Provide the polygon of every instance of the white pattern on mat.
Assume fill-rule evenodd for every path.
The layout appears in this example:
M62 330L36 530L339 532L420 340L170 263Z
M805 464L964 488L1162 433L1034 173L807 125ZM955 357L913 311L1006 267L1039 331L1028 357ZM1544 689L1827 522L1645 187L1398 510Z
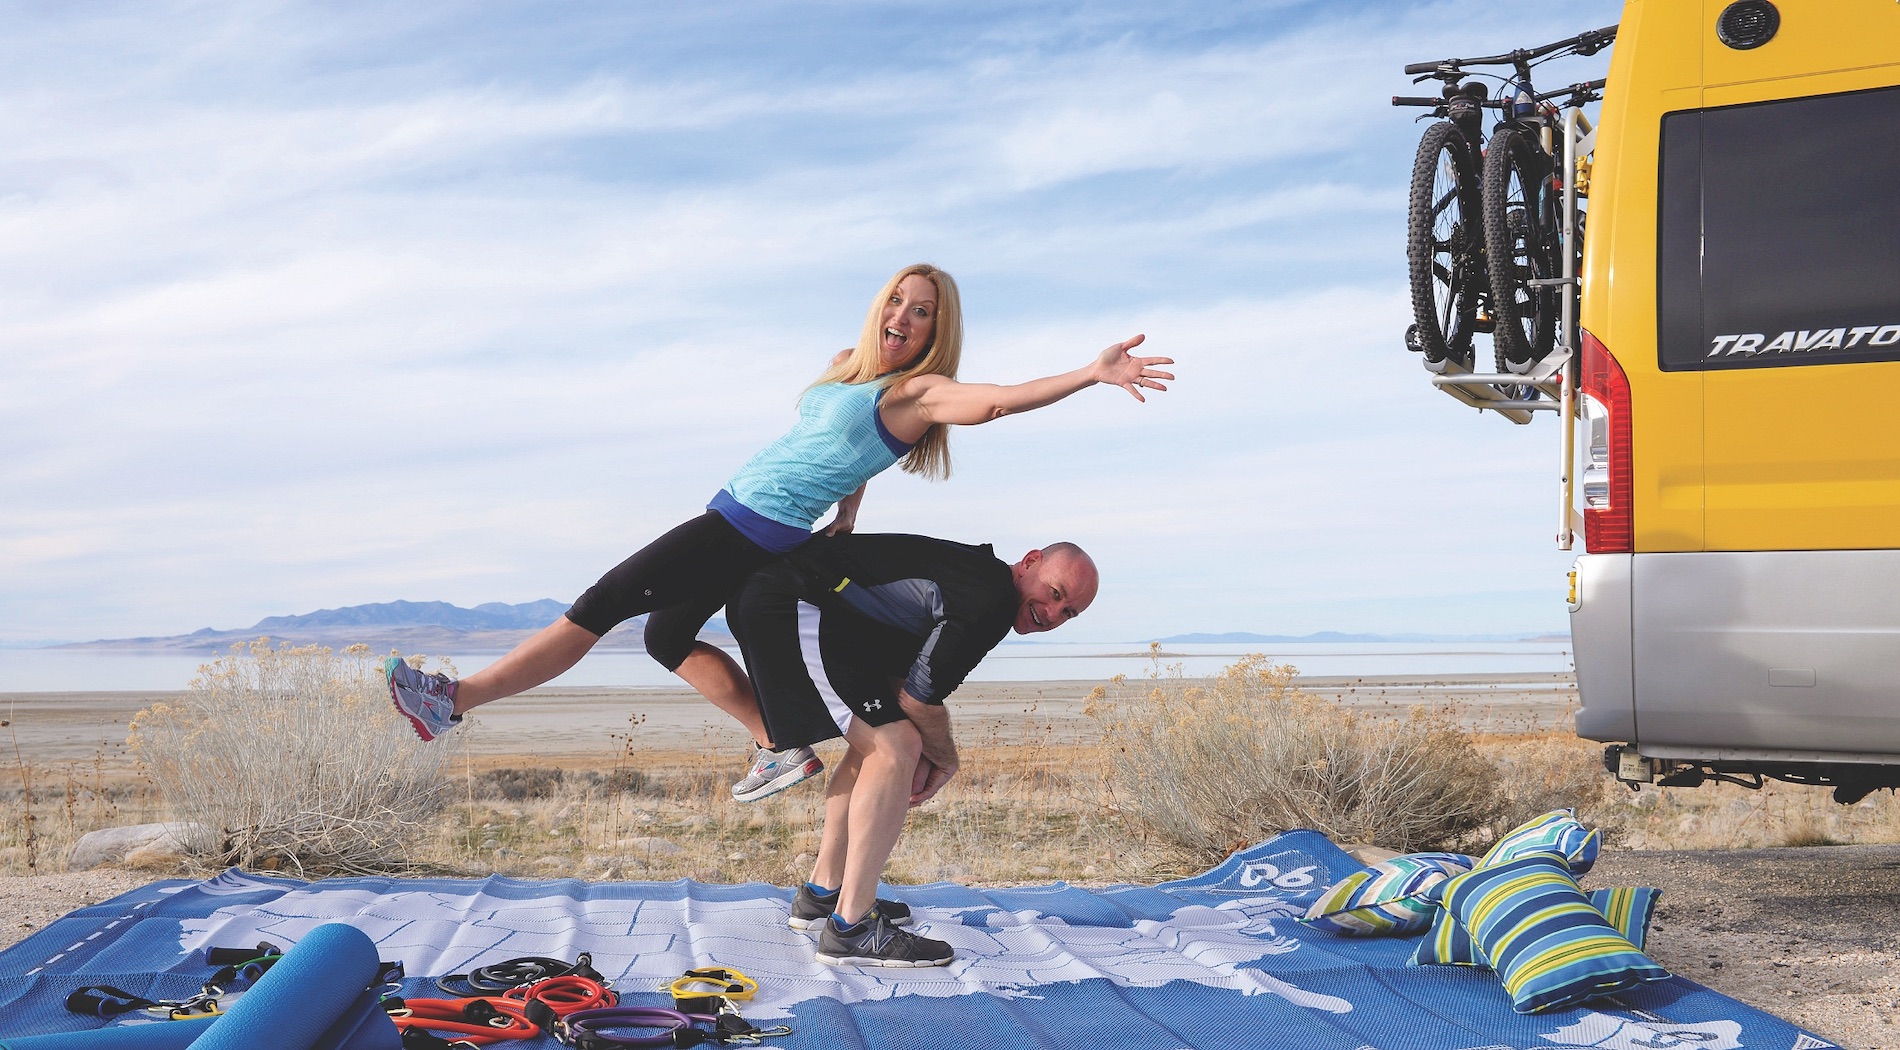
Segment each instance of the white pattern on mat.
M529 954L571 959L585 950L596 968L624 987L650 987L710 961L737 967L761 981L762 989L745 1012L759 1020L786 1017L799 1002L823 997L849 1003L915 995L945 997L980 992L1007 998L1034 998L1038 987L1103 978L1122 986L1155 987L1182 980L1250 995L1274 993L1301 1007L1332 1013L1348 1013L1353 1005L1340 997L1304 990L1246 964L1299 950L1299 939L1276 932L1276 924L1297 931L1295 906L1267 898L1240 898L1211 907L1185 904L1164 921L1140 920L1128 927L1074 926L1040 913L993 908L916 909L917 928L952 944L958 960L942 969L884 971L828 968L814 961L811 936L786 926L787 903L770 895L736 901L591 899L556 896L525 900L421 890L384 893L327 886L317 893L294 890L262 905L222 908L205 918L186 920L180 945L185 951L212 944L293 943L319 923L343 920L375 939L385 959L402 961L410 974L446 974ZM222 891L235 892L268 887L227 872Z

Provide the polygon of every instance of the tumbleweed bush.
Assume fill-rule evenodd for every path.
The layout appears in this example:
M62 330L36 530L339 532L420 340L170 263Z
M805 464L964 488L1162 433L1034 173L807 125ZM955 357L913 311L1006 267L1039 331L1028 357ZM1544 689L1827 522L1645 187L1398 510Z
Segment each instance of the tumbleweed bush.
M1148 832L1198 861L1211 862L1286 829L1312 828L1341 843L1369 843L1404 851L1456 845L1486 825L1495 801L1495 771L1449 719L1420 711L1401 719L1363 717L1294 688L1295 669L1254 655L1229 667L1213 680L1184 680L1176 668L1137 683L1122 679L1092 696L1092 710L1101 721L1110 750L1110 782L1117 808L1131 812Z
M154 705L135 716L128 735L134 754L177 819L199 822L217 833L200 861L312 873L361 873L393 870L405 865L408 844L426 837L426 825L447 799L447 767L460 754L455 733L425 745L390 704L380 665L363 645L337 652L322 646L273 648L262 638L204 666L180 701Z

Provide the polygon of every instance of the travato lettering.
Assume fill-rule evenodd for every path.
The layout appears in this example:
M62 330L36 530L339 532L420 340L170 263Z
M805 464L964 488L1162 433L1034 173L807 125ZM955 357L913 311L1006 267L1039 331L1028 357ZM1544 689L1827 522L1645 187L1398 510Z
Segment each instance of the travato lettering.
M1729 356L1748 356L1758 354L1804 353L1817 351L1847 349L1859 346L1889 346L1900 343L1900 325L1842 327L1811 330L1783 331L1771 339L1764 333L1727 334L1713 337L1706 357Z

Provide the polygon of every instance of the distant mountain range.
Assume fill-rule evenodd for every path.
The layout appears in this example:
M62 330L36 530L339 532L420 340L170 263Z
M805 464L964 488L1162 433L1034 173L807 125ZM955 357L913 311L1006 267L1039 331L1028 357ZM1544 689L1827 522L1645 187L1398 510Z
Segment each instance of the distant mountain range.
M206 628L184 635L99 640L55 646L62 649L132 649L221 652L236 644L267 636L276 644L321 644L338 648L355 644L433 654L492 651L505 651L555 620L567 609L570 603L545 599L521 604L485 603L470 609L443 602L394 601L321 610L301 615L266 617L248 629L220 630ZM643 648L642 633L646 618L642 615L618 626L598 643L607 648ZM714 644L731 644L731 637L722 618L713 618L700 634Z
M248 629L218 630L206 628L184 635L97 640L55 646L64 649L134 649L221 653L232 645L267 636L277 644L321 644L339 648L354 644L432 654L505 651L560 616L569 603L544 599L520 604L486 603L468 609L445 602L394 601L320 610L300 615L266 617ZM1179 634L1155 640L1162 644L1250 645L1264 643L1320 643L1569 642L1568 634L1501 634L1455 635L1414 633L1380 634L1325 631L1299 636L1240 632ZM644 615L614 628L599 644L610 648L643 648ZM730 645L733 641L723 619L713 618L701 634L713 644Z
M1413 633L1382 634L1323 631L1301 636L1257 634L1242 632L1182 634L1158 639L1161 644L1242 644L1265 643L1432 643L1455 642L1566 642L1570 640L1568 633L1516 634L1479 634L1457 635Z

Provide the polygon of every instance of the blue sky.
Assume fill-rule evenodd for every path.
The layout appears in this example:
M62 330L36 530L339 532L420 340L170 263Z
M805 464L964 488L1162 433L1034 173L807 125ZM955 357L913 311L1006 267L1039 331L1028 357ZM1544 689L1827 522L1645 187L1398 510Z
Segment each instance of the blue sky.
M738 464L790 424L796 392L856 333L872 293L901 264L930 259L959 277L966 308L965 380L1009 382L1070 369L1135 331L1177 362L1177 388L1144 404L1102 387L1045 410L954 434L955 477L931 484L892 472L872 482L859 527L993 542L1006 558L1060 537L1088 546L1104 568L1102 597L1062 638L1119 641L1195 631L1562 631L1565 553L1556 551L1558 435L1548 417L1521 429L1438 395L1399 338L1408 319L1402 254L1404 192L1419 125L1387 105L1406 62L1527 46L1616 21L1617 3L446 4L409 2L7 4L0 187L0 642L176 633L367 601L572 599L609 565L699 509ZM1551 66L1547 86L1601 74L1601 58Z

